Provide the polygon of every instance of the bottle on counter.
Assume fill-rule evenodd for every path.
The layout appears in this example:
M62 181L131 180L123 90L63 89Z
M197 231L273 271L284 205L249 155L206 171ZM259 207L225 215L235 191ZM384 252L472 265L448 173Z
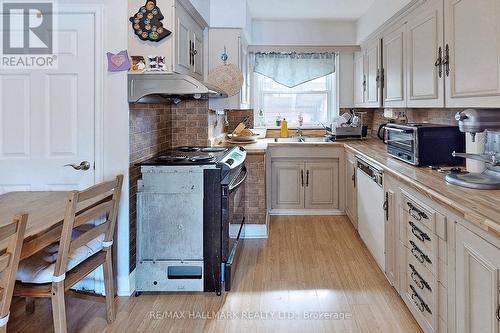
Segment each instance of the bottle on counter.
M259 114L259 127L265 127L265 117L263 109L260 109Z
M276 127L280 127L281 125L281 116L282 115L278 114L276 116Z
M288 123L286 119L284 117L283 120L281 122L280 133L280 137L284 138L288 138Z

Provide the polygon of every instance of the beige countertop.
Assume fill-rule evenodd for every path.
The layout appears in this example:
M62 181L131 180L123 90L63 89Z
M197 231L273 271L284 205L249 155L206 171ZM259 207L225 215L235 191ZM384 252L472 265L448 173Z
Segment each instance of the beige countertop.
M260 139L254 144L242 145L249 154L264 154L269 146L293 146L302 145L321 146L343 146L352 153L360 155L380 165L387 173L401 181L406 183L438 203L444 205L461 218L477 225L486 231L500 237L500 190L477 190L460 187L446 183L444 174L426 167L415 167L400 161L389 156L386 151L386 146L379 140L375 139L342 141L329 143L298 143L276 142L272 138Z

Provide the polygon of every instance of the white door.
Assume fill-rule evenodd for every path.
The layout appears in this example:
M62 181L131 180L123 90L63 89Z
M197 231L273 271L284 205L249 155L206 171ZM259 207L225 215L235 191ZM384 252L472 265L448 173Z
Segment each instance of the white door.
M81 189L94 184L95 138L94 132L95 104L95 58L94 15L81 13L75 14L64 13L58 15L58 23L54 32L54 42L57 46L58 68L51 70L0 70L0 192L32 190L56 190ZM79 165L83 161L89 162L90 170L78 171L64 165L69 164Z
M381 54L380 51L380 40L378 39L368 44L366 48L365 59L365 65L366 85L365 106L372 107L377 107L381 106L381 98L380 93L381 89L380 82L380 68L381 64L380 59Z
M193 45L193 58L194 56L193 67L194 65L193 71L195 75L198 79L203 80L204 71L203 66L204 55L203 52L203 30L196 28L194 28L192 37ZM196 22L192 21L194 25L197 25Z
M443 67L438 65L438 59L444 59L443 38L443 9L441 1L431 1L422 11L412 15L407 24L407 107L444 107L444 71Z
M362 52L356 52L354 55L354 102L357 107L363 106L364 101L365 97L366 83L366 77L364 71L364 58Z
M446 106L451 107L498 107L500 103L500 0L445 0L446 41L449 48L449 72L446 76Z
M176 72L186 74L190 72L192 65L192 54L191 54L193 47L191 37L190 24L191 26L191 19L188 14L183 7L179 5L175 8L176 12L177 35L176 44L176 58L177 56L175 67Z
M306 171L305 180L305 209L320 209L333 210L339 208L339 159L329 159L324 161L312 162L307 162L305 166Z
M297 161L273 161L271 166L272 172L272 188L274 192L272 195L272 209L304 209L304 194L305 176L304 163Z
M500 320L498 319L500 308L500 249L494 246L457 223L456 240L456 310L457 332L464 333L496 333L500 332Z
M383 94L385 107L406 107L405 74L405 40L406 26L405 24L383 37L383 62L384 78L385 76Z

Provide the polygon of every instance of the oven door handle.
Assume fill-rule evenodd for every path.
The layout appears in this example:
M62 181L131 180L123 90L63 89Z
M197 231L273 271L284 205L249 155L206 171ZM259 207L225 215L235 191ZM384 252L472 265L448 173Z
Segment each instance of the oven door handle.
M245 173L244 174L243 178L240 181L235 184L231 184L229 187L229 192L231 193L233 192L241 186L245 181L248 175L248 172L246 166L244 166L240 174L241 176L241 173ZM239 178L238 176L237 178Z

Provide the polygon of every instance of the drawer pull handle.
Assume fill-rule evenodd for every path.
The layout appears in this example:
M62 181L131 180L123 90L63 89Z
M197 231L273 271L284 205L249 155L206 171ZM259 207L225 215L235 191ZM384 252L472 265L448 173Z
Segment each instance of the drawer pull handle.
M412 247L411 252L418 261L423 264L425 262L429 262L427 263L432 264L432 262L428 256L422 252L414 242L410 240L410 243Z
M497 309L497 311L496 316L498 321L500 321L500 304Z
M432 315L432 312L428 306L422 299L418 294L413 286L410 285L411 291L412 289L412 293L411 297L414 303L417 307L422 313L425 311Z
M429 219L429 218L426 213L423 212L416 208L412 203L408 202L407 204L409 208L408 212L410 216L414 218L415 220L420 221L423 219Z
M411 230L414 235L421 241L423 242L427 241L431 241L431 240L427 233L424 232L413 223L414 222L409 221L409 225L411 226L412 230Z
M423 290L425 288L432 292L432 290L430 286L421 276L416 270L414 266L411 264L409 264L410 269L412 270L411 277L412 279L419 288Z

